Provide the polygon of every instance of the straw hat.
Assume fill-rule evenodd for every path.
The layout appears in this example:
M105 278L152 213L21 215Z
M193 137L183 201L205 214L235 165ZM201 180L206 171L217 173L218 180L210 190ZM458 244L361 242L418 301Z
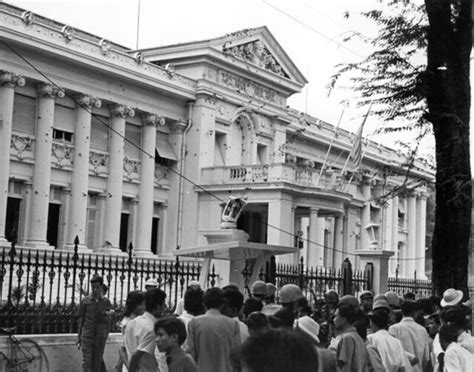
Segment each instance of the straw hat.
M456 305L460 303L463 297L463 292L459 290L457 290L453 288L449 288L443 293L443 297L441 301L441 307L452 306Z

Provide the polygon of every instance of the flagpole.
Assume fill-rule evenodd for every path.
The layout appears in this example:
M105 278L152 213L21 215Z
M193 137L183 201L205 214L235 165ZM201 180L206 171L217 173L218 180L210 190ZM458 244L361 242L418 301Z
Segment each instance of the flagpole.
M140 26L140 22L141 4L141 0L138 0L138 6L137 23L137 27L136 44L136 49L140 48L139 47L139 40Z
M347 184L345 188L344 187L344 191L345 193L348 189L352 181L355 174L358 170L360 168L361 162L360 162L358 166L356 168L352 173L350 179L349 179ZM366 143L365 149L364 150L361 156L361 158L362 160L369 147L369 143ZM367 142L369 141L368 139Z
M340 117L336 126L335 129L333 138L331 140L329 147L322 165L321 168L316 186L317 188L319 184L323 173L330 153L332 148L332 146L338 134L339 127L341 123L345 109L343 107Z
M356 137L356 143L355 141L353 147L349 153L345 163L342 170L341 171L341 175L342 177L346 169L349 161L354 150L358 140L360 141L360 146L362 146L362 138L363 128L370 113L372 106L372 101L367 112L357 132Z

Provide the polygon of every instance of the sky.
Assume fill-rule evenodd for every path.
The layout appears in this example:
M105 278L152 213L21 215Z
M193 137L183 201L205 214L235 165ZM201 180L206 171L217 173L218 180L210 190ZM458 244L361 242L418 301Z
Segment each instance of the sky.
M288 102L291 107L335 125L340 121L341 128L356 132L366 112L366 108L355 108L351 87L341 84L328 95L327 84L338 63L357 62L370 52L370 48L355 41L344 42L344 38L353 30L371 36L377 29L359 13L364 11L382 7L381 0L338 0L322 1L300 0L241 0L237 1L219 0L175 0L171 1L157 0L61 0L42 1L38 0L2 0L8 3L27 9L75 28L83 30L133 49L137 48L138 33L138 49L207 39L248 28L266 26L309 82L302 92L291 97ZM392 135L373 135L380 122L369 116L364 129L364 136L394 148L397 137ZM433 140L427 140L421 150L426 153L433 152ZM346 105L341 104L342 99L348 101Z

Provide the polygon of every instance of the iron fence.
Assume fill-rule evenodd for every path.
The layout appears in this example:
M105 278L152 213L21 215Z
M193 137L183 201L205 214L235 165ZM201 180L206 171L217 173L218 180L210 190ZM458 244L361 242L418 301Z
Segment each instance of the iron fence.
M272 282L279 288L286 284L296 284L302 289L303 293L311 305L323 298L325 293L330 290L334 290L341 296L347 294L352 294L357 296L360 292L369 288L369 273L365 270L360 270L352 271L352 266L348 258L339 269L322 267L309 267L305 265L303 257L300 259L299 264L275 263L274 258L261 269L258 276L262 280L268 282ZM242 273L248 281L250 271L247 265ZM278 302L278 290L277 289L276 296Z
M96 274L102 276L108 288L107 296L110 300L115 311L112 331L118 331L116 324L122 316L127 295L130 290L143 290L145 281L151 278L156 279L161 289L166 292L168 306L173 309L178 299L182 297L190 280L199 280L200 262L183 262L178 259L174 260L147 258L137 258L132 256L132 248L130 244L128 255L113 255L78 252L78 243L76 239L74 251L41 251L33 249L16 249L14 244L9 248L0 248L0 327L16 326L18 334L55 333L76 333L78 307L83 297L88 294L90 279ZM214 267L209 275L209 284L214 285L216 276Z
M431 280L417 278L417 274L415 270L413 279L399 278L397 268L395 277L388 277L388 290L396 292L400 296L402 296L409 292L413 293L417 299L420 298L427 298L433 295L433 289Z

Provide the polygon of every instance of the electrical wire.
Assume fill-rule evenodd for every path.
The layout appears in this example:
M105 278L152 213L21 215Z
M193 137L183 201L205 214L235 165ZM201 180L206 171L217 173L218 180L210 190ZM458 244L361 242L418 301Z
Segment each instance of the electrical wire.
M59 90L64 91L65 95L76 103L77 106L86 111L100 123L108 128L108 129L140 151L151 158L155 159L155 155L148 152L139 145L135 143L113 128L110 124L106 122L99 116L95 114L90 110L77 102L77 98L70 94L62 88L48 76L38 68L12 46L8 43L1 39L0 42L4 45L29 66L48 81L54 87ZM165 165L169 170L175 174L215 199L223 203L227 202L221 198L189 178L185 176L169 165ZM357 254L336 249L313 241L309 239L304 239L306 242L322 248L326 251L340 253L347 256L355 257L359 256ZM295 234L281 228L262 221L261 223L268 228L271 228L289 235L295 238ZM402 261L421 260L424 258L398 258L397 261Z

